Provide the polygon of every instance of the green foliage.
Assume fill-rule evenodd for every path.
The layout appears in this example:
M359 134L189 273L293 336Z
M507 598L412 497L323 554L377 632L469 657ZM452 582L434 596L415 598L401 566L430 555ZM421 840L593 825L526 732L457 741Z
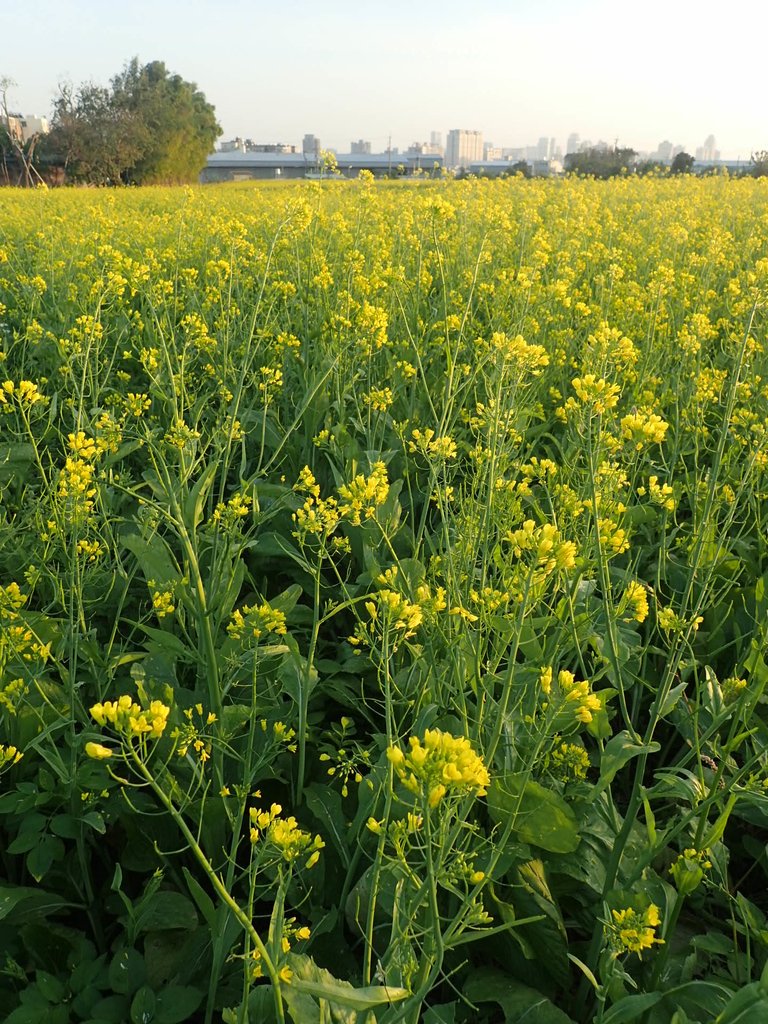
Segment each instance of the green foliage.
M55 102L51 133L45 144L47 151L62 157L71 180L102 184L131 183L140 184L195 181L220 132L213 108L194 84L186 82L178 75L170 75L163 62L155 61L142 67L134 57L106 88L86 82L76 90L71 86L63 85Z
M0 1018L11 1021L316 1024L497 1024L501 1021L724 1024L765 1015L768 731L765 716L768 585L768 364L764 302L768 253L766 197L759 181L629 176L622 181L425 181L415 185L305 182L300 187L21 191L2 210L0 270ZM127 138L132 94L150 111L184 90L160 69L127 68L120 86Z
M636 154L634 150L628 147L594 147L575 153L570 153L565 156L565 170L581 175L593 176L600 179L605 179L629 173L633 170Z
M686 174L692 172L694 163L694 157L683 151L676 154L672 161L671 170L671 174Z

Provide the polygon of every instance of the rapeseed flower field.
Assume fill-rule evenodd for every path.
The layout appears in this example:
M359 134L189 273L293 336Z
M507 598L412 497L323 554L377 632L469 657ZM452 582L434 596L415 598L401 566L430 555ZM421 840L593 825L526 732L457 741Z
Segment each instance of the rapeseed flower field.
M3 191L0 211L0 1015L11 1024L157 1022L416 1024L619 1022L725 1024L767 1016L768 634L768 188L763 180L718 178L379 182L361 180L175 189Z

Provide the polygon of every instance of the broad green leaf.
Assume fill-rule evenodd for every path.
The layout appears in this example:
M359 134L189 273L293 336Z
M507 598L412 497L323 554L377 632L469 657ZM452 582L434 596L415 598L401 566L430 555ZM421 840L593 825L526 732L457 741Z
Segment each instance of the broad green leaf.
M170 985L160 991L157 996L155 1015L153 1021L157 1024L181 1024L192 1019L193 1015L202 1001L203 994L199 989L189 986Z
M343 1024L368 1024L370 1019L369 1012L375 1007L388 1005L406 999L410 994L407 989L385 986L370 986L356 989L349 982L338 980L328 971L317 966L310 956L290 954L287 962L293 973L290 984L285 986L286 1000L298 995L302 1014L307 1016L308 1021L313 1019L309 1004L303 1001L309 999L327 1002L335 1015L334 1019L340 1018ZM357 1018L358 1013L366 1014L362 1019Z
M491 816L498 824L506 825L512 816L512 830L523 840L553 853L569 853L576 849L580 840L575 813L561 796L521 774L507 774L494 781L488 792L487 800Z
M110 986L115 993L127 995L131 995L144 985L146 980L146 965L143 957L133 948L126 948L119 951L113 958L109 966L108 974Z
M147 986L143 986L136 993L131 1003L130 1012L130 1018L131 1024L152 1024L156 1019L155 1015L156 1005L156 997L154 991Z
M635 1021L639 1021L646 1012L664 998L664 992L653 992L626 996L612 1006L602 1019L602 1024L630 1024Z
M142 905L141 910L136 914L135 926L137 933L152 931L173 930L178 929L188 931L197 927L198 921L194 907L190 900L182 894L171 891L162 891L156 893Z
M185 866L182 870L191 895L212 932L216 932L216 909L213 902L209 896Z
M153 580L159 588L169 581L176 579L182 575L168 545L162 538L155 534L148 541L136 533L126 532L121 534L121 541L124 547L133 553L138 562L146 581Z
M660 744L655 742L645 745L634 742L628 731L624 730L614 736L606 745L601 756L600 773L600 778L594 790L593 797L597 797L602 791L608 787L622 767L633 758L645 753L646 754L654 753L660 750Z
M203 507L220 466L216 461L211 461L206 467L200 477L195 483L185 501L183 510L184 522L190 532L194 533L203 518Z
M463 994L471 1001L476 1003L493 1002L501 1006L506 1024L518 1024L523 1021L527 1024L574 1024L573 1019L553 1004L550 999L537 990L491 968L482 968L474 972L464 987Z

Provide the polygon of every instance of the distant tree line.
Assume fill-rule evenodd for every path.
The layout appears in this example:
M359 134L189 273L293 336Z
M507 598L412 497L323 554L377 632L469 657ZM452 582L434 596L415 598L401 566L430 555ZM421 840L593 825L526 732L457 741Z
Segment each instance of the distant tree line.
M633 174L642 175L664 173L668 172L674 175L694 173L694 157L685 151L677 152L669 166L658 160L637 160L637 153L633 148L607 147L600 146L588 148L580 152L567 154L564 163L565 170L580 175L604 179L621 175ZM752 154L749 165L743 171L744 176L761 177L768 176L768 151L760 151ZM713 173L709 168L704 173Z
M197 86L168 71L163 61L156 61L143 65L134 57L106 88L87 81L80 86L63 83L55 100L50 133L37 139L35 162L40 169L63 168L66 181L99 185L177 183L196 181L221 132L214 109ZM2 151L7 152L10 132L6 130L0 137Z

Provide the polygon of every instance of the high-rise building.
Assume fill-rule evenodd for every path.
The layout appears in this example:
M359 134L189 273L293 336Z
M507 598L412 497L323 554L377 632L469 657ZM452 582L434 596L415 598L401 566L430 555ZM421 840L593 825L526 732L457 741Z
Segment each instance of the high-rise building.
M320 139L312 134L305 134L302 145L302 151L305 157L316 160L319 160L321 146Z
M448 132L445 159L445 167L450 168L467 168L471 163L483 161L483 147L482 132L474 130L453 129Z
M668 140L664 140L659 143L656 153L656 157L663 162L668 163L671 161L672 157L673 144Z
M566 147L566 154L575 153L579 152L580 146L580 135L577 133L571 133L568 137Z
M359 155L371 153L371 145L370 141L359 139L361 140L350 142L350 153Z
M716 140L713 134L709 134L705 140L702 149L702 160L709 162L713 161L718 158L719 154L716 147Z
M430 136L430 145L438 148L441 152L443 147L442 137L442 133L438 131L431 131Z

